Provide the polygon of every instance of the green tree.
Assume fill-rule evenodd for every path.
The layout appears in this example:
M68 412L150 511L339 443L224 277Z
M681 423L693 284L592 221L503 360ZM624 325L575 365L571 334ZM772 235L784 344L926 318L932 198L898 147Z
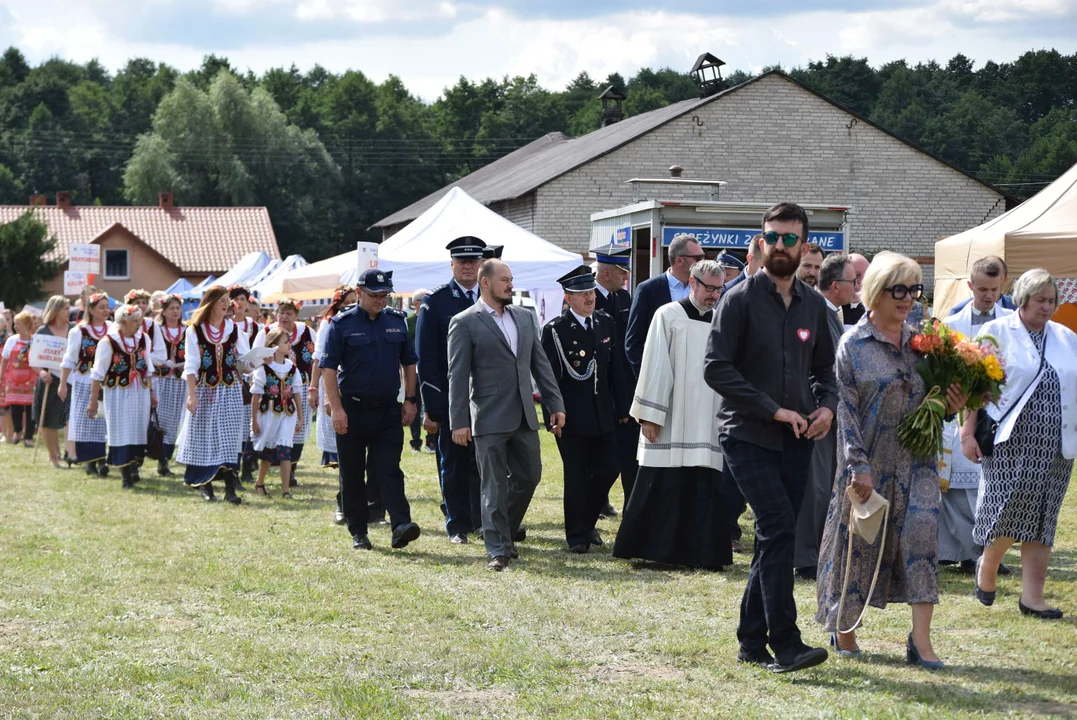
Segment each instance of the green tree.
M140 137L124 172L125 197L135 204L151 204L161 191L174 191L179 202L191 205L266 205L284 254L299 250L316 255L328 254L338 247L332 232L333 194L339 181L339 171L316 134L289 124L267 91L260 88L248 92L234 75L222 70L204 91L187 79L178 81L174 90L163 99L154 116L152 131Z
M41 298L43 284L57 277L60 267L60 262L45 259L56 247L56 239L48 236L48 227L31 210L13 221L0 226L0 297L8 307L17 308Z
M867 58L855 58L851 56L836 57L828 54L825 62L809 62L807 69L794 68L790 75L838 103L862 115L868 115L881 89L882 83L877 73L868 63Z

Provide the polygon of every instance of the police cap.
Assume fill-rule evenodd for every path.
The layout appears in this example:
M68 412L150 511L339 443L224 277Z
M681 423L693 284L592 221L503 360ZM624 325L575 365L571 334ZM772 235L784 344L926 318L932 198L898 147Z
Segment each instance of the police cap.
M503 246L499 245L489 245L484 248L482 252L482 259L501 259L503 251Z
M716 260L720 267L730 269L744 270L746 264L730 253L723 252L717 256Z
M472 236L462 236L455 239L446 246L450 253L450 257L456 259L477 259L483 257L483 251L487 244L479 238Z
M594 276L589 266L585 265L580 265L572 271L558 279L565 293L574 292L583 292L594 290L597 286L594 279Z
M375 268L370 268L362 272L358 280L357 287L372 293L389 292L393 291L392 278L392 271L386 271Z

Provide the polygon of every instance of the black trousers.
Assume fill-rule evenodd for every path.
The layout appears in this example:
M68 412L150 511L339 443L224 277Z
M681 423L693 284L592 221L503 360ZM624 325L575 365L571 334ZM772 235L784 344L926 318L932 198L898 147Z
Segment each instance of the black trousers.
M370 515L379 517L384 514L384 508L381 501L380 489L377 483L372 481L376 471L376 459L373 452L367 449L364 482L368 507ZM337 509L343 512L342 494L343 490L343 474L340 469L339 456L338 452L338 491L336 495L336 501ZM400 481L403 482L404 478L402 471L400 471Z
M348 419L347 434L337 434L339 472L341 483L341 503L351 535L367 535L368 499L364 476L367 470L367 453L369 449L371 464L371 482L377 486L393 528L411 521L410 507L405 495L403 474L399 467L403 445L403 429L400 424L401 405L394 401L364 399L345 395L341 399Z
M640 432L640 424L634 419L630 418L627 423L617 423L614 431L619 469L624 498L622 509L627 508L631 494L639 469L637 458L637 454ZM608 496L605 504L608 504Z
M35 426L31 419L32 411L31 406L13 405L9 407L11 414L14 432L17 434L23 433L25 428L24 440L33 440L35 433Z
M759 650L769 644L775 652L781 652L800 641L794 597L793 556L797 518L807 485L814 441L795 438L791 431L786 431L782 451L768 450L752 443L722 435L721 442L726 464L726 475L731 474L756 517L754 552L741 605L737 635L742 648Z
M747 507L744 497L730 473L726 473L723 480L724 498L725 503L723 509L731 540L740 541L742 537L742 531L739 525L739 519Z
M606 505L608 494L619 473L618 454L615 436L611 433L597 436L563 436L557 439L557 446L563 462L564 473L564 507L566 538L569 546L589 544L600 513Z

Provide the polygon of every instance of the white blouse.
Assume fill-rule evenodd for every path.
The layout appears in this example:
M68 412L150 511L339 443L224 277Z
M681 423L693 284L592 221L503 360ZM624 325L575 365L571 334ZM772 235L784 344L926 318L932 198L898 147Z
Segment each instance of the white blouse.
M127 339L122 337L118 326L113 326L106 337L99 341L91 374L91 379L100 382L104 381L112 361L112 349L111 344L107 342L108 338L112 338L117 346L124 347L126 341L126 347L130 347L130 344L133 340L137 348L144 335L141 329L136 332L133 338ZM147 353L147 377L151 377L154 371L152 353Z
M266 380L266 366L264 365L257 368L251 375L251 386L250 391L252 395L261 395L264 391ZM287 359L283 363L271 362L267 366L274 371L279 377L284 378L294 365L293 360ZM291 384L293 393L298 399L302 389L302 378L300 373L296 372L293 377Z
M201 357L197 333L194 326L187 326L185 338L185 358L183 376L192 376L197 379L200 367ZM242 373L248 371L250 367L242 367L243 363L239 363L239 358L250 351L250 343L245 333L239 332L236 346L237 364L237 371ZM225 320L224 337L230 336L236 325L232 320Z

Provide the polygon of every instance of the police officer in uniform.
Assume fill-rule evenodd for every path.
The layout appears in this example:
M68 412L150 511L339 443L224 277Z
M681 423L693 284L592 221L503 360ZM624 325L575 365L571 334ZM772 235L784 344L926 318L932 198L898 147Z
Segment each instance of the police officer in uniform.
M619 352L617 357L622 363L624 380L621 401L626 409L631 407L635 386L635 375L623 350L632 298L628 290L624 289L625 280L630 272L630 260L628 252L613 254L614 248L608 248L609 252L596 252L597 265L595 306L596 310L602 311L614 319L617 332ZM619 470L625 503L627 505L638 471L637 452L640 430L639 424L630 416L616 425L615 432L618 451ZM619 514L606 497L601 517L613 517Z
M566 537L571 553L588 553L590 545L603 545L595 526L609 491L618 474L617 447L614 430L619 420L628 416L629 406L625 404L623 354L614 320L604 312L595 310L596 283L589 267L582 265L557 280L564 290L568 307L562 315L546 324L542 332L542 345L554 371L565 405L566 422L557 443L564 467L564 505Z
M446 522L446 530L453 544L468 543L468 534L478 530L481 524L480 501L480 482L473 441L465 447L454 443L447 427L449 414L448 399L448 330L450 319L458 313L471 307L479 299L478 272L487 244L477 237L463 236L455 239L446 246L450 256L452 279L425 296L419 308L416 331L419 385L425 413L424 425L428 432L437 432L437 451Z
M416 356L408 336L405 313L385 306L392 289L392 273L372 268L361 273L358 284L358 304L335 316L329 325L323 362L325 390L337 439L343 510L354 549L372 549L367 534L368 509L364 478L368 448L374 461L374 480L377 484L392 527L392 548L402 548L420 536L420 527L412 521L400 466L404 431L416 415ZM401 367L405 376L405 395L403 407L398 401Z

